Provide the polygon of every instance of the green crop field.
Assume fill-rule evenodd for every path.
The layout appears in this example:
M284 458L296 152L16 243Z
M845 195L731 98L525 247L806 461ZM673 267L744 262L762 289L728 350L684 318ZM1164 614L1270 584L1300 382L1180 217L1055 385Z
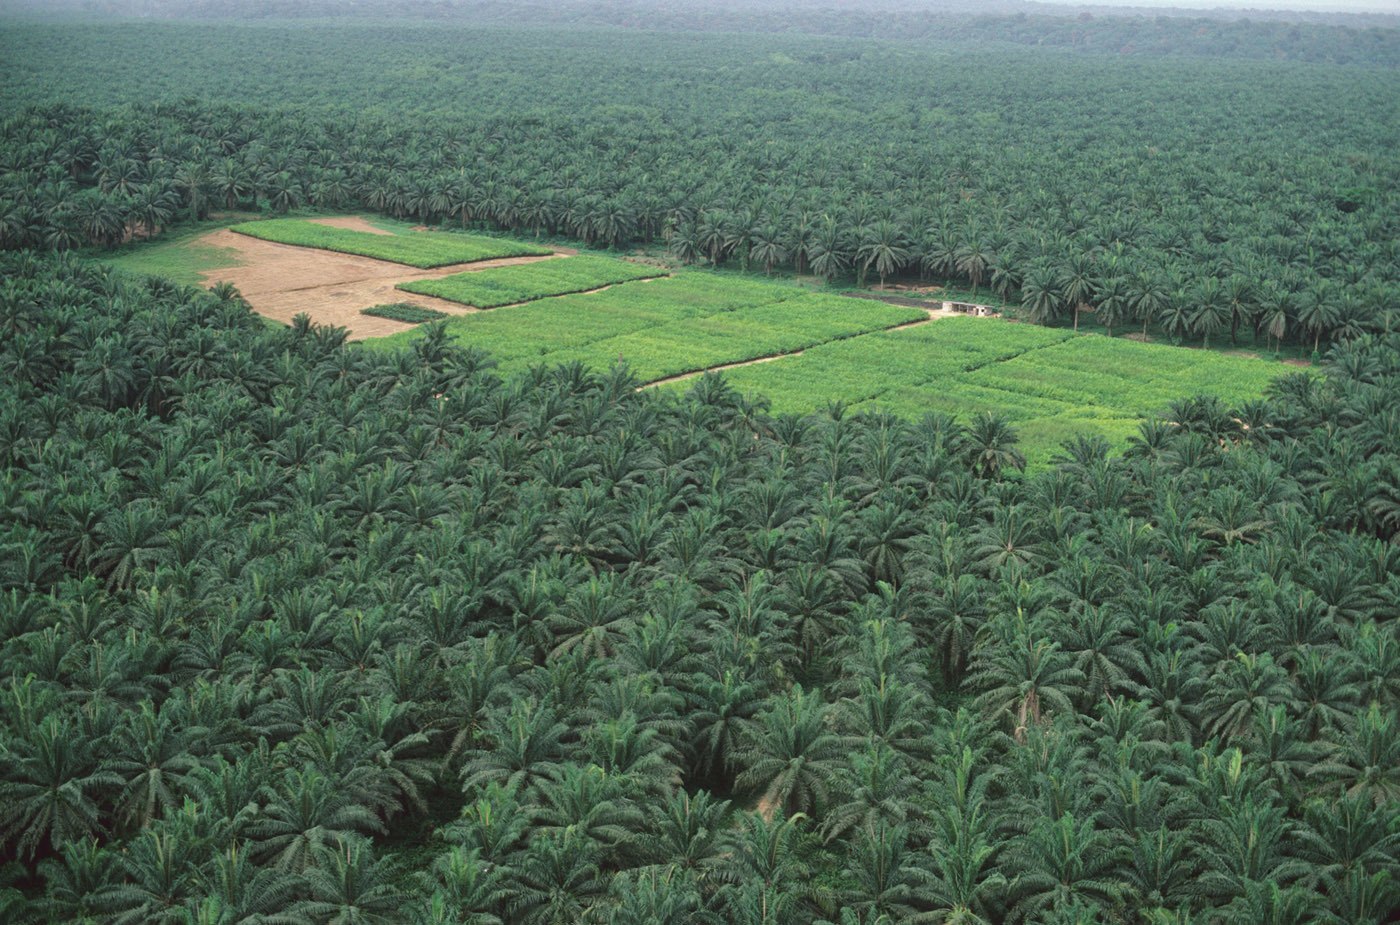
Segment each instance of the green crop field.
M583 292L625 282L665 276L665 270L607 257L586 255L521 265L466 272L439 278L400 283L397 288L404 291L429 295L481 308L492 308L549 297Z
M425 308L408 302L399 302L377 305L359 310L361 314L391 319L408 323L417 324L449 317L446 313L433 309Z
M987 319L947 318L905 328L901 326L924 318L923 310L809 292L794 286L695 271L682 271L670 277L448 319L446 328L454 339L489 351L507 375L536 364L578 361L599 368L622 359L643 383L775 355L802 353L726 371L725 376L739 390L768 396L776 413L810 412L838 400L857 410L883 410L911 418L938 411L964 419L984 410L1013 422L1030 466L1041 467L1076 434L1098 434L1121 448L1145 416L1165 411L1171 400L1196 393L1214 394L1231 403L1257 397L1285 367L1262 360ZM367 343L364 349L386 349L420 335L413 330Z
M884 410L910 418L937 411L964 418L985 410L1013 421L1030 466L1044 465L1064 442L1078 434L1098 434L1119 447L1135 432L1142 417L1165 411L1171 400L1196 393L1211 394L1233 403L1260 396L1270 381L1286 370L1279 364L1251 358L1164 346L982 319L947 319L904 331L877 333L815 347L802 355L728 371L727 378L737 389L769 396L774 412L808 412L838 399L858 410Z
M378 234L332 227L301 219L269 219L232 225L230 230L270 242L302 246L373 258L424 269L497 258L521 256L543 256L552 253L549 249L519 241L486 236L433 232L411 232L400 234Z
M214 219L189 225L176 231L169 232L152 241L139 240L113 248L92 248L86 254L93 261L110 264L127 273L138 276L157 275L188 285L202 284L205 273L238 264L237 250L206 243L200 240L211 232L228 227L228 219Z
M453 318L445 323L454 339L491 351L505 373L514 372L540 362L556 363L576 360L603 367L622 357L643 381L794 350L924 318L923 311L806 292L796 287L690 270L648 283L631 283L604 290ZM382 349L418 335L408 332L368 343L368 349Z

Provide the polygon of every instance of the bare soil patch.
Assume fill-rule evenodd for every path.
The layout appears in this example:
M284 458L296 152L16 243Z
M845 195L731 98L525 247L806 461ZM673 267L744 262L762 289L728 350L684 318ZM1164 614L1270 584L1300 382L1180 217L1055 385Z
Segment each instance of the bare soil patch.
M196 239L198 244L231 249L239 265L203 272L205 286L224 281L235 285L256 313L288 324L297 314L307 313L316 324L348 328L350 340L389 335L412 327L406 323L359 314L361 309L380 304L407 301L451 315L464 315L477 310L451 301L416 294L408 296L394 287L401 282L553 259L564 254L563 250L553 256L501 258L423 270L376 259L265 241L222 229ZM357 216L316 220L353 230L381 232Z

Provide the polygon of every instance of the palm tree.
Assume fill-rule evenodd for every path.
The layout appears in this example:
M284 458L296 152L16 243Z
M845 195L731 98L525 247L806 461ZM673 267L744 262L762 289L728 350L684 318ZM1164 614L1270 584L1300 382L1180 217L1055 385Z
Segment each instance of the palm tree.
M1109 276L1102 281L1097 292L1097 304L1095 317L1107 330L1108 336L1113 337L1113 328L1131 315L1129 282L1123 276Z
M846 272L850 267L852 255L846 234L830 216L824 216L821 226L817 229L809 251L812 272L826 281L830 281Z
M940 661L945 685L954 688L959 684L966 669L968 659L987 616L983 595L974 575L964 573L954 576L935 578L922 616L931 624L930 632L933 649Z
M976 298L977 290L996 260L996 254L984 240L974 237L959 245L956 251L955 263L956 269L970 281L973 287L973 297Z
M198 872L198 895L203 897L202 907L217 912L209 917L213 921L225 921L250 924L280 915L286 916L287 922L300 924L308 920L292 910L304 882L299 876L254 864L244 846L236 841L215 858L209 868Z
M42 849L56 850L101 831L99 797L102 791L122 784L120 776L99 766L94 750L95 740L79 733L56 714L44 718L24 737L13 737L0 744L0 753L8 770L0 786L0 843L11 845L14 853L32 858Z
M941 229L926 234L919 260L922 273L936 276L951 277L958 269L957 265L959 245L951 230Z
M693 795L680 788L667 797L664 803L654 808L638 853L645 864L662 866L671 871L682 872L703 887L712 881L732 849L731 802L716 799L704 790Z
M1084 683L1084 676L1059 649L1055 643L1033 637L1024 626L1002 639L1002 645L975 654L967 681L973 690L979 690L978 705L989 714L1009 715L1016 737L1023 737L1028 727L1041 721L1046 710L1073 713L1071 692Z
M1284 672L1275 665L1271 656L1266 653L1256 656L1241 652L1212 681L1203 705L1208 715L1207 731L1227 742L1247 733L1256 714L1291 698L1291 691Z
M294 906L292 910L313 920L346 925L386 925L401 922L406 895L398 886L398 880L385 861L376 860L368 844L360 840L343 840L319 849L319 862L307 870L306 877L310 898Z
M764 266L765 275L771 276L773 267L788 260L789 251L783 236L775 224L768 223L759 226L753 230L749 259Z
M1228 900L1246 895L1249 887L1265 881L1286 886L1307 872L1306 865L1285 853L1287 827L1283 809L1251 794L1241 794L1237 800L1220 799L1219 810L1195 826L1195 843L1198 862L1203 871L1198 881L1199 888L1208 895Z
M860 267L861 281L872 266L880 277L880 288L884 288L885 278L900 270L909 260L907 240L899 226L888 220L881 220L858 231L859 243L855 255Z
M1305 822L1295 830L1298 854L1309 867L1305 882L1327 895L1335 895L1344 890L1350 877L1358 873L1364 876L1392 869L1396 852L1400 847L1400 831L1388 823L1384 812L1371 800L1360 796L1331 800L1314 800L1305 805Z
M1079 253L1072 255L1058 277L1062 303L1071 306L1074 318L1074 331L1078 331L1079 314L1082 310L1092 308L1099 285L1098 276L1093 259L1089 254Z
M1098 910L1118 901L1125 891L1125 885L1113 877L1121 855L1094 826L1092 818L1077 822L1068 812L1054 820L1043 819L1008 849L1007 866L1015 872L1014 883L1015 903L1010 917L1011 921L1037 921L1078 901L1088 905L1087 911Z
M1146 339L1149 323L1158 318L1166 307L1170 298L1168 288L1157 274L1139 272L1133 274L1128 280L1126 296L1131 316L1143 322L1142 337Z
M1233 273L1225 280L1224 297L1230 308L1231 344L1237 343L1237 332L1242 323L1254 324L1259 307L1256 295L1256 287L1251 278L1240 273Z
M483 860L479 851L453 846L447 853L438 857L424 880L431 883L435 897L457 917L453 920L466 925L501 925L502 919L498 913L505 908L510 894L503 883L507 870Z
M1305 292L1298 303L1295 312L1296 319L1301 327L1313 335L1313 354L1318 353L1322 336L1333 328L1339 317L1338 304L1329 288L1315 288Z
M1276 286L1268 286L1260 298L1259 325L1269 339L1273 340L1275 353L1279 350L1283 339L1296 313L1293 295L1289 292Z
M559 763L563 757L563 738L568 729L555 719L555 712L541 702L516 700L508 710L498 710L493 713L483 735L488 746L476 750L465 764L462 772L464 789L469 791L492 782L507 783L511 786L527 786L537 780L554 778L559 772Z
M287 769L275 784L273 796L260 817L249 823L247 831L256 844L258 854L280 871L302 873L326 859L325 851L362 833L383 831L383 827L371 808L354 802L329 778L313 767Z
M640 826L643 816L641 809L623 795L623 781L597 766L582 767L567 763L555 779L539 782L535 788L536 834L570 834L603 864L629 849L631 836Z
M805 835L801 828L804 815L767 819L760 813L748 813L743 815L734 837L735 847L717 874L727 885L719 898L729 921L761 923L771 925L792 920L793 906L803 898L811 872Z
M584 919L603 895L606 883L596 855L582 838L568 830L559 833L532 839L511 878L509 905L510 920L525 925L572 925Z
M1184 286L1177 286L1168 291L1162 308L1158 312L1157 319L1162 325L1168 335L1172 337L1175 343L1179 344L1192 329L1192 321L1194 314L1191 294Z
M39 861L38 870L45 883L45 894L42 904L42 910L48 921L95 921L104 910L111 890L117 885L122 873L118 854L101 846L95 837L67 842L56 857ZM14 915L16 922L26 921L21 912L21 905L32 916L31 921L39 921L37 903L21 895L13 906L5 906L5 899L0 899L0 911Z
M865 751L852 754L851 767L840 769L835 787L840 796L826 816L823 826L824 837L829 842L855 831L870 831L907 826L912 821L909 809L916 781L908 769L905 759L884 742L872 741Z
M695 884L684 877L659 877L655 872L634 874L625 872L612 879L610 893L618 899L607 911L606 925L722 925L723 920L715 913L703 907L704 901Z
M989 412L979 412L967 426L965 432L967 451L971 459L973 472L979 477L998 480L1010 469L1021 470L1025 469L1025 457L1017 448L1018 434L1007 422Z
M121 860L128 879L104 893L104 901L115 925L174 925L188 921L185 905L195 892L196 880L195 846L191 832L164 832L146 829L136 837Z
M1064 304L1062 290L1056 272L1045 263L1036 263L1028 269L1021 286L1021 305L1031 323L1047 324L1059 319Z
M888 828L880 826L859 828L851 846L840 891L843 904L868 921L886 917L891 921L906 917L915 912L931 878L929 873L919 865L919 857L908 849L908 832L900 827Z
M1311 770L1309 775L1325 781L1331 789L1355 798L1370 799L1379 807L1400 797L1400 738L1394 713L1382 709L1374 701L1367 710L1357 718L1332 755Z
M784 696L777 698L772 707L760 714L754 726L742 738L735 760L742 769L736 780L738 786L756 795L760 814L770 820L776 813L785 816L825 805L838 761L845 742L828 728L827 709L817 692L806 693L799 684Z
M183 776L201 764L191 752L194 744L190 735L177 729L166 714L157 715L150 702L142 702L139 712L129 714L119 739L124 747L106 766L125 781L116 799L116 816L123 824L130 827L145 827L175 806Z
M758 684L731 668L717 678L707 677L697 680L692 698L692 713L696 731L693 745L695 773L705 780L713 780L735 764L743 742L754 723L760 701Z
M1199 282L1195 289L1194 295L1195 309L1191 312L1190 323L1191 328L1202 336L1202 346L1208 349L1210 336L1222 330L1231 320L1233 313L1228 294L1215 277L1206 277Z

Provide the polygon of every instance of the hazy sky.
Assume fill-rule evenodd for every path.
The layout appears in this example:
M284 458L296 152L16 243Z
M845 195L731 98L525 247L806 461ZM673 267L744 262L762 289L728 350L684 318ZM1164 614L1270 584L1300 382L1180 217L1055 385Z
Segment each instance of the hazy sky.
M1400 0L1039 0L1045 3L1091 3L1104 6L1165 7L1216 9L1221 8L1234 9L1247 8L1254 9L1309 10L1332 12L1356 12L1400 14Z

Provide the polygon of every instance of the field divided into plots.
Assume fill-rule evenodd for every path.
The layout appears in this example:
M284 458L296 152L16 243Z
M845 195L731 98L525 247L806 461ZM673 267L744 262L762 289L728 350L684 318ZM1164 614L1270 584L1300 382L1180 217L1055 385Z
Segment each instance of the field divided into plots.
M906 330L877 333L812 348L800 356L731 370L725 376L739 390L767 395L776 413L811 412L839 399L857 411L880 409L913 419L934 411L964 418L987 411L1010 420L1019 432L1023 451L1033 466L1046 462L1064 442L1079 434L1098 434L1120 448L1146 416L1164 412L1172 400L1198 394L1213 394L1232 404L1258 397L1287 367L1258 359L1088 335L988 319L950 318Z
M682 272L674 276L456 317L445 323L454 340L490 351L506 375L536 364L580 361L599 368L623 359L640 379L647 382L721 365L802 350L819 344L926 319L926 311L810 293L795 287L701 272ZM373 349L390 347L417 334L410 332L366 344Z
M423 269L428 269L490 259L526 256L547 256L553 253L550 249L519 241L486 236L419 231L409 234L378 234L299 219L267 219L233 225L228 230L270 242L300 246L383 260Z
M924 309L817 293L791 284L698 270L665 271L608 256L559 254L554 259L494 262L463 273L451 263L545 251L520 241L400 229L391 233L350 217L337 219L266 220L235 226L238 231L311 248L240 252L238 266L218 272L244 288L255 309L281 321L308 310L318 323L349 324L369 349L390 349L422 334L406 325L441 314L453 340L489 351L505 376L539 365L579 362L598 368L623 361L640 381L683 390L691 384L678 378L719 367L736 389L769 397L774 413L809 413L838 400L855 411L883 410L913 419L937 411L965 419L985 410L1013 422L1030 465L1046 463L1068 438L1097 433L1121 448L1144 417L1165 412L1172 400L1200 393L1214 394L1233 404L1256 397L1287 367L1262 360L965 316L933 317ZM350 266L343 258L321 268L327 249L379 259L451 267L407 279L392 268L367 282L358 278L388 264ZM270 273L270 295L259 282ZM235 244L249 237L225 234ZM213 242L217 234L190 243Z
M664 276L667 271L650 266L601 256L581 255L564 259L460 273L443 277L400 283L397 288L406 292L427 295L483 309L493 308L555 296L585 292L621 283Z

